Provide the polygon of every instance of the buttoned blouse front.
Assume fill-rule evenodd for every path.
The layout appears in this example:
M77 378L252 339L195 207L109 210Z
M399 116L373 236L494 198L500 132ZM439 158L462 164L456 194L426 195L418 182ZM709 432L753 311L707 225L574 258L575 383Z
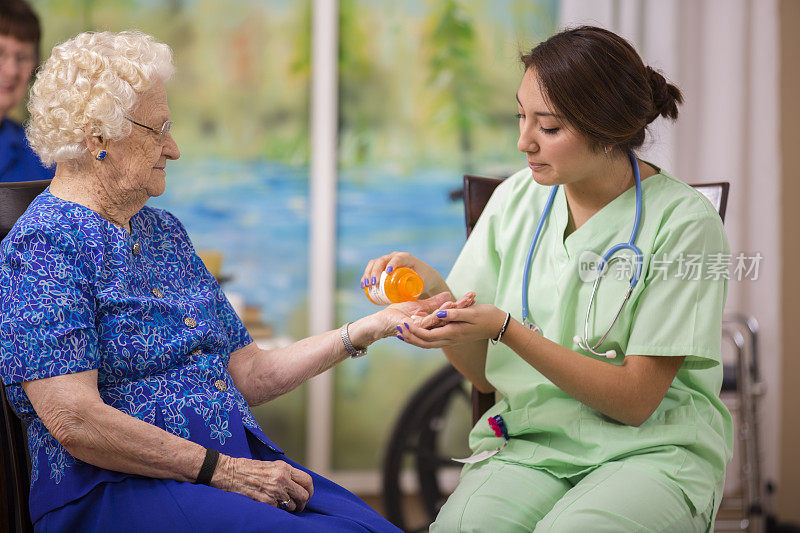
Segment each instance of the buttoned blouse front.
M52 436L36 414L20 382L97 369L99 394L106 404L171 433L234 456L248 456L247 430L272 450L282 453L263 433L227 370L231 352L253 342L217 283L197 255L182 224L168 212L146 206L132 217L130 234L85 207L53 196L48 189L36 199L0 245L0 372L13 408L27 424L32 467L31 506L32 519L82 496L99 483L124 479L129 475L102 469L73 458Z

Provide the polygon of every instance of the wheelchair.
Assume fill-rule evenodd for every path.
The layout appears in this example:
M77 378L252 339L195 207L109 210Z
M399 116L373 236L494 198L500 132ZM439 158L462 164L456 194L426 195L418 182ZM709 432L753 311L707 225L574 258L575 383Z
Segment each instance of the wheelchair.
M468 457L467 437L469 430L494 403L494 395L480 394L448 363L420 385L411 395L393 426L383 460L383 502L386 518L408 533L426 531L457 484L462 465L450 457ZM735 418L735 460L738 464L739 488L732 493L724 495L715 525L716 531L765 531L764 489L760 477L758 439L758 401L764 392L758 365L758 324L754 318L740 314L725 315L723 322L723 344L733 348L735 354L733 363L723 365L722 396ZM493 191L502 179L465 175L463 187L467 236L470 233ZM712 202L724 220L729 183L714 183L694 186Z

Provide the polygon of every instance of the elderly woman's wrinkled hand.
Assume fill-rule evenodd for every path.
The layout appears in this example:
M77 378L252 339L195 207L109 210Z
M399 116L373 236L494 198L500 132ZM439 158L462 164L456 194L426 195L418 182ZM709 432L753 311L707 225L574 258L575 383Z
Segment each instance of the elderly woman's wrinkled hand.
M312 479L309 474L281 460L271 461L264 461L220 455L219 462L211 482L212 486L230 492L235 492L249 497L254 500L266 503L278 507L281 502L289 502L284 508L291 512L302 512L314 492Z
M456 301L452 301L450 292L444 292L427 299L405 302L391 305L381 312L385 315L390 326L388 330L389 335L397 335L407 323L412 322L424 328L436 327L442 323L436 313L441 310L455 308L464 308L472 306L475 302L475 292L469 292Z
M412 322L417 326L424 329L433 329L443 326L446 322L439 316L441 312L450 309L464 309L474 306L476 299L476 293L471 291L466 293L456 301L448 301L429 313L425 314L418 314L412 317Z

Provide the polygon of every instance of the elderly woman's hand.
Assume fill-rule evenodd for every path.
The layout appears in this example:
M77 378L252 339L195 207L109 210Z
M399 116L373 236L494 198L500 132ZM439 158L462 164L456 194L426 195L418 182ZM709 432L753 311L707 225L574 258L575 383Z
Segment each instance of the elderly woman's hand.
M218 464L211 482L211 486L231 492L235 492L249 497L255 500L278 507L280 502L289 501L287 510L291 512L301 512L314 492L312 479L310 475L304 471L296 468L281 460L271 461L264 461L220 455Z
M475 292L469 292L456 301L452 302L450 292L443 292L427 299L393 304L378 313L382 318L384 325L384 336L401 334L405 323L417 323L426 328L434 328L444 323L435 315L439 310L455 308L460 309L472 306L475 302Z

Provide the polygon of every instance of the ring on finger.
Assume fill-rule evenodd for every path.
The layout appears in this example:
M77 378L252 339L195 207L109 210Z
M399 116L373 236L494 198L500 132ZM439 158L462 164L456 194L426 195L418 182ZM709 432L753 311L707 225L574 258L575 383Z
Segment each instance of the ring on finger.
M287 511L289 510L289 506L291 502L291 499L286 499L286 500L278 502L278 507L283 510Z

